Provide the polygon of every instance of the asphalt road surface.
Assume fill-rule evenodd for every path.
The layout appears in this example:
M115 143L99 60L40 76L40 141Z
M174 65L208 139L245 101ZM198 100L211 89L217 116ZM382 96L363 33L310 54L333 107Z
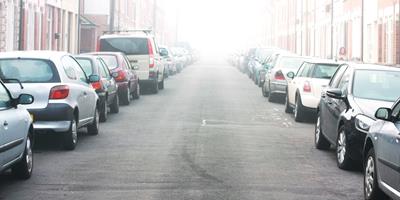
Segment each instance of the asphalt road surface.
M76 151L64 151L56 137L48 136L40 137L35 153L35 164L32 179L25 181L15 180L8 172L0 176L0 199L22 199L26 200L59 199L101 199L187 200L208 199L251 200L269 200L362 199L362 173L358 171L343 171L336 167L334 151L317 151L313 145L313 134L314 124L310 123L295 123L292 116L284 113L282 104L270 103L261 95L261 91L242 73L223 62L201 62L185 69L182 73L168 79L165 84L167 88L156 95L143 95L140 100L133 102L130 106L122 107L120 114L110 116L107 122L101 125L101 131L98 136L80 135L79 142Z

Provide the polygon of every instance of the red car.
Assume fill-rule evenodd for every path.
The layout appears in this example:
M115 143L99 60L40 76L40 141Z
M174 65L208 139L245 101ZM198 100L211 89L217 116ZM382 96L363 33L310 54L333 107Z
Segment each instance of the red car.
M125 54L118 52L94 52L89 54L98 56L102 58L110 69L111 73L118 73L118 76L114 78L118 85L118 93L121 106L122 105L129 105L132 98L135 99L140 99L140 92L139 79L137 73L136 75L135 66L131 66Z

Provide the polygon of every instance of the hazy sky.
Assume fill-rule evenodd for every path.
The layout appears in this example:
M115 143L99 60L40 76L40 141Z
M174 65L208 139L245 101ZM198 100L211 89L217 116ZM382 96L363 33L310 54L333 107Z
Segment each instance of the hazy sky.
M170 5L178 6L179 10L179 37L183 40L188 40L196 47L200 49L211 50L221 49L225 50L246 45L254 46L257 43L262 43L261 38L265 33L266 25L266 19L268 15L266 0L172 0Z

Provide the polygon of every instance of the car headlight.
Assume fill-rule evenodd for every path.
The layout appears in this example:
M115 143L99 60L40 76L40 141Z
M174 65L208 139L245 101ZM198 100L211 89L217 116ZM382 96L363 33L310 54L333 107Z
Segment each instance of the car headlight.
M375 121L375 120L371 118L364 115L357 115L355 119L355 124L357 129L361 131L366 131L368 132L370 128L370 127Z

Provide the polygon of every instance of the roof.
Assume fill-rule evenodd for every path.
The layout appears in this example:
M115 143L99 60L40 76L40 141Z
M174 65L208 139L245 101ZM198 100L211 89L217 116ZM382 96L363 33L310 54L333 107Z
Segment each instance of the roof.
M318 64L335 64L339 65L341 63L336 62L335 60L327 59L313 58L309 58L311 59L307 59L305 62L309 63Z
M32 58L49 60L53 60L57 58L61 58L63 56L68 55L72 55L67 52L55 51L11 51L9 52L5 52L0 54L0 59L9 58Z
M110 52L103 51L99 52L87 52L89 53L79 54L82 55L120 55L124 56L125 54L121 52Z
M349 66L355 69L368 70L379 70L396 71L400 71L400 68L389 66L373 64L365 64L351 63L347 63Z

